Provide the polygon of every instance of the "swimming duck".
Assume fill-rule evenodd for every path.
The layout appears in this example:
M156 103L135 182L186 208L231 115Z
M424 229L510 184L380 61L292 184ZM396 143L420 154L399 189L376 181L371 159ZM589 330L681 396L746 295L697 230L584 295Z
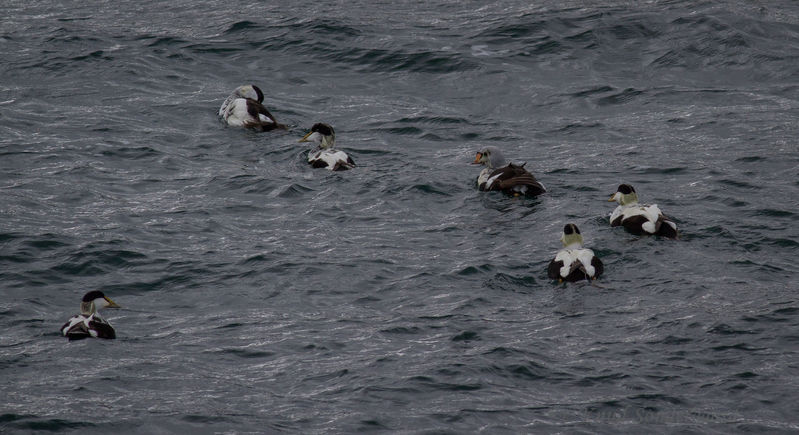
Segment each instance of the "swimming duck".
M246 85L237 87L223 103L219 110L218 114L229 126L240 126L248 128L260 129L262 131L269 131L278 128L285 128L285 126L278 123L274 117L266 108L263 104L264 95L260 88L254 85Z
M342 170L346 170L356 166L354 161L343 151L333 149L335 141L335 133L331 125L323 123L317 123L312 126L311 131L304 136L299 142L313 142L319 145L308 153L308 162L315 168L326 168L333 171Z
M71 318L62 326L61 330L62 334L72 340L77 340L89 337L111 339L115 339L115 332L112 326L98 314L97 310L104 308L121 308L118 305L100 291L95 290L86 293L82 299L80 310L80 314L76 315Z
M556 279L560 282L566 281L573 282L579 281L584 279L590 281L599 277L603 272L603 264L594 254L592 250L583 248L583 239L579 229L575 224L570 223L564 226L563 232L561 238L564 248L559 251L554 259L549 264L547 273L550 279Z
M517 165L506 162L500 150L493 146L486 146L477 152L473 164L482 164L486 166L480 173L477 180L479 190L484 191L498 190L510 195L517 196L521 195L534 196L545 193L547 189L533 175L524 168L525 164Z
M648 205L639 205L637 195L634 188L628 184L621 184L608 201L612 202L616 200L619 204L610 216L611 226L622 226L631 233L638 235L656 235L675 239L679 237L676 224L663 214L656 204Z

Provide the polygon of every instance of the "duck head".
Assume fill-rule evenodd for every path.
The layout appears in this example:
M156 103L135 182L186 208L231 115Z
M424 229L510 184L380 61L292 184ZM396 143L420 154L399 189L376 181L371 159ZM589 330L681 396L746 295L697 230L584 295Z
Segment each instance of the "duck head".
M500 150L496 147L492 146L485 146L476 153L475 159L472 164L481 164L486 166L490 169L498 168L506 165L504 157Z
M579 248L583 247L583 239L579 229L575 224L569 223L564 226L563 232L560 239L564 247Z
M105 308L121 308L119 305L103 294L103 292L95 290L87 293L84 296L81 303L81 314L88 316L94 314L97 310Z
M333 129L329 124L321 123L317 123L312 126L311 131L306 134L299 142L308 142L317 143L322 148L332 148L335 142L335 133Z
M616 192L608 200L608 202L617 202L621 205L627 205L634 204L638 202L638 198L634 188L628 184L620 184Z
M260 88L254 85L244 85L239 87L234 91L234 95L243 98L251 99L263 104L264 95Z

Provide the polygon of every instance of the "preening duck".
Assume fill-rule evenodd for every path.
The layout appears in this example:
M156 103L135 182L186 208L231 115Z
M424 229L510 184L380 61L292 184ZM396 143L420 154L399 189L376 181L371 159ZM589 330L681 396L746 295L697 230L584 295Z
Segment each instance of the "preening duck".
M121 308L118 305L100 291L95 290L86 293L82 299L80 310L80 314L76 315L71 318L62 326L61 330L62 334L72 340L76 340L91 337L110 339L115 339L115 332L112 326L98 314L97 310L104 308Z
M317 147L311 150L308 154L308 163L315 168L326 168L333 171L346 170L356 166L354 162L345 152L333 149L335 142L335 133L331 125L320 123L315 123L310 131L298 142L308 142L317 143Z
M477 180L478 190L485 191L498 190L510 195L517 196L523 195L534 196L545 193L547 189L531 173L524 168L525 164L517 165L506 162L500 150L493 146L486 146L477 152L473 164L482 164L486 166L480 173Z
M566 281L573 282L584 280L592 281L600 276L604 272L603 264L594 254L592 250L583 248L583 239L579 229L575 224L568 223L564 228L561 238L564 248L559 251L554 259L549 263L548 270L548 277L553 280L556 279L560 282Z
M243 85L235 89L227 98L220 107L218 114L228 125L257 129L264 131L269 131L278 128L285 128L285 126L279 123L263 104L264 95L260 88L254 85Z
M631 233L638 235L656 235L675 239L679 237L676 224L663 214L656 204L648 205L640 205L634 188L628 184L621 184L608 201L612 202L616 200L619 204L610 216L611 226L622 226Z

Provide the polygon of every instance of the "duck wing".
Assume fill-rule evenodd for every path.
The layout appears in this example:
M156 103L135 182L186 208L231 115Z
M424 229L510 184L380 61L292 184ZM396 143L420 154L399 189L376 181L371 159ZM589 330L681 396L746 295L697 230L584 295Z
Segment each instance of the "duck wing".
M658 216L658 220L656 224L657 229L655 233L657 235L668 238L675 239L679 238L679 236L676 225L671 219L662 214Z
M611 226L615 226L622 225L629 232L636 235L657 235L669 238L678 238L678 234L676 224L667 217L663 215L657 205L648 205L650 206L635 207L625 210L616 219L611 222Z
M116 339L115 331L111 325L108 322L101 318L95 316L89 319L89 333L93 336L98 338L111 339Z
M568 274L564 277L562 279L566 281L573 282L584 280L590 281L591 279L584 266L580 261L573 261L570 265Z
M627 217L620 217L621 221L620 224L629 232L636 235L648 234L643 227L649 220L647 216L639 214L640 215L634 215ZM616 225L620 225L617 222Z
M563 266L563 261L556 260L552 260L549 264L547 270L547 274L548 278L554 280L561 279L560 274L560 270Z
M548 278L555 279L571 282L586 280L590 281L594 278L598 277L603 271L603 266L600 260L594 256L592 251L588 249L579 249L575 250L565 249L559 252L554 260L551 261L548 267Z
M309 153L308 162L315 168L326 168L335 171L347 170L356 166L352 158L342 151L330 149L324 149L320 150L312 151Z
M604 270L604 266L600 259L598 257L594 256L591 261L591 265L593 266L595 271L594 274L594 278L599 278L601 274L602 274Z
M511 163L507 167L500 168L493 172L489 180L490 183L489 190L501 190L510 193L515 193L524 194L530 196L535 196L547 192L544 187L530 172L524 169L524 165L515 165Z
M251 128L259 128L263 131L268 131L279 128L285 128L285 126L279 124L275 118L264 105L252 99L247 99L247 112L255 121L248 122L245 126Z
M78 340L90 337L89 326L84 316L80 315L76 315L69 319L61 328L61 333L70 340Z

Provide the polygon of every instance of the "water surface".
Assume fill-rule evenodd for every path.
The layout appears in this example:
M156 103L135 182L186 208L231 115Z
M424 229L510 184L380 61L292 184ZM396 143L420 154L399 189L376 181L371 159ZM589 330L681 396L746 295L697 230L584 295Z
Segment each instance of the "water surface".
M403 431L429 433L796 432L797 250L799 70L799 8L792 2L581 2L405 2L163 3L61 3L27 1L0 6L0 177L0 430L12 432L154 433ZM522 161L550 190L542 198L522 199L475 191L474 152L493 144L515 161ZM608 225L609 196L622 181L633 184L644 202L656 203L678 223L681 241L635 237ZM605 264L606 276L595 285L558 285L546 279L545 267L559 247L559 233L566 222L576 223ZM215 117L220 103L238 84L260 85L270 109L289 131L265 134L225 127ZM86 291L100 288L126 309L105 313L117 330L118 340L68 342L57 332ZM359 163L355 170L337 174L308 167L300 138L316 121L334 125L338 144Z

